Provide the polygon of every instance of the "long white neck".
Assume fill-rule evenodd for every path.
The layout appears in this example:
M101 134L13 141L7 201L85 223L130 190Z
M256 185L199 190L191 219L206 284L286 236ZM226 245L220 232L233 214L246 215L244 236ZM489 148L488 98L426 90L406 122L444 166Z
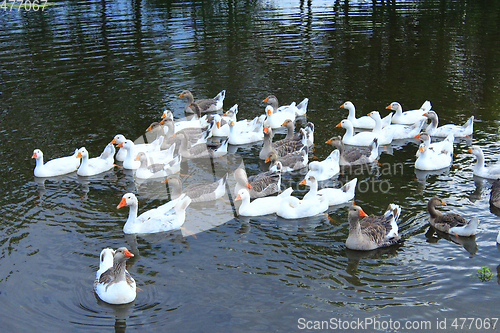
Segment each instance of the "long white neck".
M437 117L433 117L432 119L431 117L431 123L427 126L426 131L428 133L432 133L436 128L437 130L438 124L438 119Z
M476 155L477 160L474 166L474 170L477 172L478 171L482 171L484 168L484 155L482 151Z
M125 233L134 233L135 226L137 218L138 207L139 206L135 203L129 205L129 214L126 222L123 229Z
M354 105L350 106L349 105L348 110L349 112L348 117L347 119L351 121L355 121L356 120L355 109Z
M400 104L399 103L396 107L396 110L395 117L399 117L404 115L403 114L402 108Z
M317 181L312 181L310 185L310 189L308 193L303 197L303 200L313 199L316 198L317 194L318 185ZM320 171L321 173L321 168Z
M379 114L374 114L372 118L375 122L375 126L373 130L373 133L380 133L382 130L382 121Z
M36 168L42 168L44 164L43 157L44 156L35 158L36 164Z
M349 138L353 137L354 133L354 129L352 125L353 124L349 124L345 127L343 127L347 130L346 131L344 135L343 139L345 142L345 138Z

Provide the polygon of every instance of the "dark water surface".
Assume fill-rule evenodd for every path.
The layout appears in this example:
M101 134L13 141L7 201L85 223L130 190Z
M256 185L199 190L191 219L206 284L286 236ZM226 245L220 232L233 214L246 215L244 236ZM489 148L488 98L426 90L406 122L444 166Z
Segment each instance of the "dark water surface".
M467 150L471 143L482 146L488 163L498 161L500 113L500 3L493 1L396 1L390 5L369 1L61 1L36 12L14 7L12 11L0 9L0 164L1 176L0 219L0 331L75 332L81 331L264 332L290 332L314 323L308 321L383 320L382 331L407 331L406 322L419 329L430 322L433 332L444 319L450 332L455 317L478 318L469 331L479 331L486 318L498 317L500 255L495 240L500 227L497 215L489 211L490 182L473 177L471 166L475 159ZM128 211L115 209L124 192L138 192L141 212L167 201L166 189L157 183L139 184L130 173L118 168L99 176L83 178L73 174L46 180L33 178L32 149L42 149L46 160L68 154L82 145L95 157L118 132L132 139L139 138L151 122L158 120L164 109L171 109L177 119L183 116L184 100L177 98L183 89L190 89L197 98L214 96L226 88L225 109L238 102L241 118L252 118L264 112L263 98L274 93L283 105L309 97L308 120L316 124L315 155L323 160L333 149L323 142L344 131L334 127L348 113L338 107L348 99L356 105L358 117L376 109L386 114L385 106L397 100L405 110L419 107L426 100L430 100L442 123L462 123L473 114L476 118L474 139L456 141L454 167L436 174L416 174L413 165L418 142L402 142L381 149L380 166L372 170L346 170L327 184L337 185L358 176L357 202L367 213L381 214L391 201L402 206L400 230L406 240L403 246L365 253L346 250L344 243L348 233L346 206L330 208L328 215L293 222L271 216L260 218L234 218L233 194L215 203L188 207L188 221L215 224L208 230L186 238L179 232L141 237L125 237L122 230ZM109 306L97 300L91 290L101 248L126 246L136 254L127 267L140 288L135 302L125 306ZM427 199L437 194L449 204L442 209L481 219L478 236L467 239L439 236L428 229ZM216 178L244 163L250 175L263 169L258 157L260 144L232 148L232 153L214 164ZM306 173L298 171L283 180L302 196L306 188L297 184ZM476 274L483 265L492 272L492 278L483 282ZM202 174L198 165L187 165L193 175ZM387 327L389 320L400 322L400 329Z

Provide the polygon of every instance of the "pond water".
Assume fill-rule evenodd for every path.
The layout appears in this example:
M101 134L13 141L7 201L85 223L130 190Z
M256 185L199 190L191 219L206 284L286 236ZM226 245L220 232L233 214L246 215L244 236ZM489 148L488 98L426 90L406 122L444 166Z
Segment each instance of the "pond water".
M489 1L289 1L83 1L58 1L36 12L22 7L0 9L0 134L0 167L2 171L0 211L0 329L6 332L153 331L286 332L312 328L316 324L379 320L379 331L406 331L419 329L455 331L454 318L475 318L460 329L484 330L488 318L498 318L500 255L495 240L500 227L497 212L489 210L490 181L472 176L474 158L467 150L472 143L482 147L488 163L498 162L500 115L500 3ZM122 230L128 211L115 209L125 192L138 193L140 213L169 200L166 186L157 182L139 184L130 173L118 167L102 175L84 178L75 174L49 179L34 179L32 152L37 147L45 153L46 160L70 154L82 145L95 157L117 133L141 140L144 130L168 108L181 119L185 102L177 96L186 88L198 98L213 96L226 89L225 110L237 102L240 118L252 118L264 112L263 98L274 93L283 105L309 97L308 120L316 125L314 155L323 160L333 149L323 142L344 131L334 126L348 114L338 106L349 99L356 105L358 117L375 109L386 115L385 107L396 100L406 109L418 108L426 100L430 100L442 123L463 123L473 114L476 119L473 138L456 142L453 167L438 173L415 173L414 164L418 143L412 140L381 148L380 165L374 169L346 169L337 177L321 185L338 185L355 177L359 178L355 201L369 214L381 214L390 202L401 205L400 231L406 241L403 245L370 252L349 251L344 246L348 234L347 205L329 208L328 214L304 220L285 220L271 216L247 219L235 216L234 192L214 203L189 206L186 217L192 228L203 224L196 236L175 232L135 237L125 236ZM127 246L136 256L128 261L128 269L140 288L135 302L124 306L110 306L95 298L92 288L101 248ZM444 237L429 230L426 202L435 195L448 202L444 209L480 219L479 233L471 238ZM260 143L231 148L228 156L205 166L189 163L182 166L193 176L185 178L185 184L203 178L218 178L233 170L243 163L251 175L265 168L258 158ZM307 189L299 183L306 172L298 171L283 178L300 198ZM491 278L480 279L477 272L484 267L492 272Z

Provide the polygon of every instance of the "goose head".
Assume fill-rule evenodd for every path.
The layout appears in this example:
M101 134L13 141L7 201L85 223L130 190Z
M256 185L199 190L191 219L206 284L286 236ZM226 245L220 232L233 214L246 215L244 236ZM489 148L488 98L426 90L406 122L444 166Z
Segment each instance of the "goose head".
M137 206L138 204L138 200L134 193L127 193L123 195L121 200L119 204L117 205L117 209L121 208L125 206Z

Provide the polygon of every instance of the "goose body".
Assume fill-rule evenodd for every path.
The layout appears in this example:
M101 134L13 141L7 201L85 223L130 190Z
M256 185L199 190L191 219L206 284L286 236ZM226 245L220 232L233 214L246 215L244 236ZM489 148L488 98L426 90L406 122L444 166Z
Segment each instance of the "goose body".
M332 188L325 188L318 190L318 194L322 196L327 198L329 202L329 206L335 205L339 205L347 202L353 199L355 195L355 191L357 183L357 178L353 179L338 189Z
M159 138L150 143L146 143L136 144L130 140L134 145L134 150L136 154L141 151L146 152L159 151L164 139L163 137L159 137ZM115 157L117 161L123 162L127 155L127 150L124 148L120 148L117 153ZM127 140L123 135L117 134L110 143L113 144L117 144L117 147L121 147L123 146L118 146ZM130 157L135 159L135 156Z
M265 103L269 103L272 108L278 112L287 112L292 113L292 112L297 116L304 116L306 113L309 99L308 98L304 98L297 106L295 102L293 102L289 105L285 105L279 106L279 103L277 97L273 95L269 96L262 101Z
M213 201L224 196L226 192L226 188L227 174L221 178L217 181L213 182L201 183L195 183L183 188L182 183L178 175L171 175L166 178L164 182L168 183L170 191L171 197L175 198L184 194L191 198L191 202L200 202Z
M200 112L203 113L215 112L215 111L223 109L223 103L225 96L225 90L223 90L217 94L214 98L208 99L200 99L195 102L192 93L188 90L184 90L179 96L179 98L187 98L187 103L184 109L185 113L196 113L196 111L191 104L196 103L200 109Z
M234 122L230 120L229 126L230 130L229 137L229 144L234 145L248 144L251 143L261 141L264 139L263 128L263 124L259 122L259 125L254 128L250 130L243 130L239 131L234 128Z
M111 304L126 304L132 302L136 297L136 283L135 281L126 270L126 260L135 255L129 252L126 248L123 247L116 250L113 257L112 267L109 267L107 270L100 274L94 285L94 291L102 301Z
M240 190L245 188L249 190L250 198L255 198L266 197L275 193L280 192L281 184L281 162L278 162L278 166L276 172L270 171L265 172L249 177L248 178L244 168L239 168L234 171L234 177L236 181L235 189L235 193L239 193Z
M323 213L328 210L328 198L317 195L311 195L309 199L305 199L301 200L295 197L291 196L286 197L282 199L279 207L276 213L278 216L287 219L294 219L311 217L319 214Z
M219 143L202 143L198 144L188 147L188 142L187 137L181 133L177 135L181 140L181 144L179 150L179 154L184 158L192 159L205 158L215 158L223 156L227 154L228 143L229 139L227 138Z
M463 126L451 124L449 124L438 127L438 116L436 112L432 111L429 111L424 114L427 118L431 120L431 123L427 126L425 130L429 135L437 137L446 137L452 132L456 138L466 137L472 135L473 133L474 116L471 116Z
M76 173L80 176L90 176L102 173L108 171L114 167L114 161L115 149L114 145L110 143L105 148L101 155L98 157L93 158L89 158L89 154L85 147L80 148L76 157L81 158L81 163Z
M283 198L290 196L293 191L291 187L276 196L270 196L258 198L250 202L250 195L249 191L245 188L240 189L237 196L234 200L241 200L241 204L238 209L238 214L242 216L260 216L265 215L272 214L276 213L278 208L280 205Z
M498 179L494 181L491 187L491 189L489 203L495 207L500 208L500 179Z
M442 169L451 166L453 153L447 150L448 149L436 150L430 148L428 142L423 142L419 147L417 154L417 159L415 163L415 168L417 169L426 171Z
M398 228L397 221L401 212L400 206L394 204L390 204L384 215L380 216L368 215L363 211L361 207L355 205L350 208L348 216L349 224L349 235L346 241L346 247L353 250L373 250L377 248L390 246L401 242L401 238L398 234ZM360 221L360 217L365 217Z
M295 122L296 115L293 109L289 108L281 111L274 109L271 105L267 105L265 110L267 117L264 123L264 126L269 127L274 129L276 128L280 128L284 122L288 119Z
M173 159L166 163L156 163L148 164L148 158L146 153L140 152L136 157L141 163L139 167L135 172L135 177L141 179L160 178L164 178L170 175L180 172L181 159L180 155L175 156Z
M136 197L133 193L128 193L123 195L122 199L117 207L118 209L125 206L129 206L129 215L123 229L125 234L142 234L162 232L178 229L182 226L185 220L185 210L192 200L186 195L182 195L171 201L154 209L149 210L137 216L138 210L138 201Z
M378 140L379 145L385 145L390 144L393 140L396 133L397 128L390 128L390 124L385 127L382 127L382 120L378 111L373 111L368 114L375 121L375 125L372 131L374 135Z
M354 128L352 124L348 119L345 119L335 126L337 127L341 127L347 130L342 138L343 143L345 144L357 146L369 146L373 141L376 137L378 139L376 134L372 132L361 132L354 135Z
M468 221L463 217L458 214L454 213L450 213L444 214L436 210L436 206L447 205L444 201L436 197L434 197L429 200L427 207L430 215L429 221L431 226L440 231L446 233L454 235L463 236L468 236L475 235L478 227L479 221L477 217L474 217L472 220Z
M275 167L277 162L281 162L282 172L288 172L302 169L307 167L308 161L308 155L307 146L305 146L300 150L282 157L280 157L273 151L269 153L265 161L265 163L271 162L270 166L270 170Z
M379 153L378 148L378 139L375 138L372 142L369 147L354 147L346 151L342 138L339 136L333 137L326 142L327 144L331 144L332 146L337 148L340 152L339 165L343 166L360 165L374 162L378 157Z
M338 174L339 174L340 170L340 166L339 162L340 156L340 150L334 150L325 160L321 161L313 161L308 164L309 170L306 176L310 175L314 176L317 181L327 180L333 177Z
M393 102L385 108L395 111L395 113L392 117L391 122L394 124L412 125L421 121L422 120L426 121L427 118L423 115L427 112L431 110L431 105L430 101L425 101L419 109L411 110L403 112L400 103L396 102Z
M352 126L356 128L367 129L374 129L376 124L374 119L368 116L363 116L359 118L356 118L355 111L355 107L353 103L348 101L343 104L340 107L348 110L349 112L347 119L351 122ZM390 125L391 121L391 115L390 115L382 119L382 126Z
M424 117L412 125L394 124L389 125L384 128L393 133L393 140L397 140L408 139L413 138L420 133L426 122L426 118Z
M427 134L429 133L423 132L414 136L414 138L418 138L430 149L434 152L442 152L444 151L453 154L454 148L454 135L455 134L451 133L443 140L438 142L431 142L431 136ZM416 156L420 156L420 152L418 151Z
M491 179L496 179L500 178L500 165L495 165L485 166L484 161L484 154L482 150L479 146L472 146L468 151L472 153L476 157L477 161L473 167L473 171L474 175L484 178Z
M36 164L34 171L34 177L51 177L58 176L70 173L75 171L79 168L80 164L80 158L77 157L78 151L76 148L73 155L57 158L44 163L43 158L43 152L39 149L35 149L32 154L32 158L35 158Z

